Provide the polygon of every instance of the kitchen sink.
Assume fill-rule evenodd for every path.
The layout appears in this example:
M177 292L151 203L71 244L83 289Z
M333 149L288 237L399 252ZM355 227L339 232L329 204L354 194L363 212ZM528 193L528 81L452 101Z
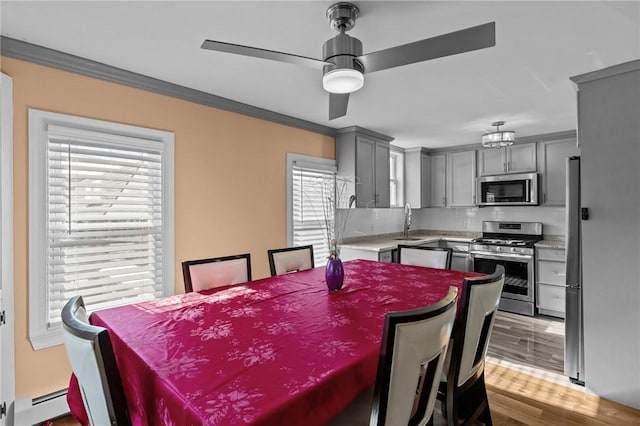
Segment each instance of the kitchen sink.
M394 238L394 240L405 241L418 241L423 239L424 238L414 237L401 237L397 238Z

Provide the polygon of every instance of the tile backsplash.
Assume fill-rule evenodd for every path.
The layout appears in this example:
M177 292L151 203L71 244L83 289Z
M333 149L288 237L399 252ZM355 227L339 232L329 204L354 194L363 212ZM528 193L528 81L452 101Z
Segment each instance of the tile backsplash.
M419 217L419 224L422 229L429 229L482 232L482 222L490 220L506 221L543 222L543 234L548 235L566 235L565 220L565 207L519 207L511 206L509 207L495 207L445 208L437 208L421 209L413 217Z
M403 231L404 215L404 209L400 208L358 208L347 211L349 215L344 237L358 237L367 235L393 233ZM412 229L417 229L417 220L416 216L417 210L413 210L413 222ZM346 214L347 210L338 209L338 222L340 223L342 215Z
M412 213L412 229L481 232L483 221L492 220L538 222L543 222L543 231L545 235L565 235L566 231L565 222L565 207L470 207L468 208L436 208L414 209ZM375 208L373 209L351 209L344 237L354 237L366 235L403 232L404 208L393 208L387 209ZM338 210L339 214L345 214L345 210Z

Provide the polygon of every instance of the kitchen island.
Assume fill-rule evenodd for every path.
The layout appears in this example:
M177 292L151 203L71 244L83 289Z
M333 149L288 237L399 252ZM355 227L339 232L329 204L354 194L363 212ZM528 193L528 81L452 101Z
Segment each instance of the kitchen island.
M468 260L469 242L473 239L478 237L479 233L467 232L437 231L412 231L407 238L400 233L355 237L346 239L341 248L341 256L342 260L361 259L389 262L394 262L397 258L396 254L398 245L414 245L452 248L453 252L452 269L468 271Z

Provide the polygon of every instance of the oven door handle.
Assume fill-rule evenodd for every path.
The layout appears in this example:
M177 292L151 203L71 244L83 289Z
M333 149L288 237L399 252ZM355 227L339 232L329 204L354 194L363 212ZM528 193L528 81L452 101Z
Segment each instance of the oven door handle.
M477 258L481 259L498 260L503 260L507 259L519 260L526 262L531 262L533 259L533 257L529 255L524 255L509 253L500 253L498 254L490 252L471 252L470 255L472 260Z

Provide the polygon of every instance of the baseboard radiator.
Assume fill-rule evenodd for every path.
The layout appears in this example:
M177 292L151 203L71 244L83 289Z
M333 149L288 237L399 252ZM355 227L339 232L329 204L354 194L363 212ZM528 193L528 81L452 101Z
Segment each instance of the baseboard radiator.
M49 420L65 415L69 413L69 408L66 400L67 388L50 394L33 399L29 398L23 398L15 401L14 410L14 425L37 425Z

